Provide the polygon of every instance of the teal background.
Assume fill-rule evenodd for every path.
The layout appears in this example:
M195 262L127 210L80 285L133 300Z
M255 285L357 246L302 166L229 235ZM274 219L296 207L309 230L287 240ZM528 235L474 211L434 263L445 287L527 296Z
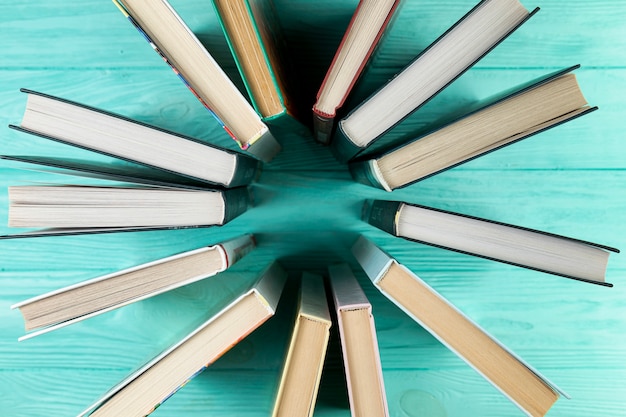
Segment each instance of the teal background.
M589 102L601 110L391 194L352 182L346 168L307 135L278 131L284 149L253 186L257 206L222 228L0 241L0 416L75 416L109 388L201 319L212 294L206 282L188 286L25 342L17 343L24 330L20 313L8 307L19 301L88 278L249 232L257 234L259 247L220 279L251 279L273 259L280 259L294 279L304 270L323 273L328 264L350 262L373 305L391 416L517 416L523 414L484 379L373 289L349 254L348 247L361 232L374 240L524 359L573 397L559 400L548 416L626 416L626 301L624 255L611 255L607 276L614 288L596 286L395 239L360 221L360 208L365 198L389 198L405 200L625 248L626 220L624 117L626 109L626 1L528 1L524 5L543 9L438 97L389 134L390 140L410 137L444 115L457 111L465 104L552 71L578 63L583 67L575 73ZM0 3L0 125L20 122L26 96L18 92L20 86L71 99L235 149L230 139L110 1L13 0ZM160 407L153 416L269 415L288 328L290 298L284 298L283 312L250 336ZM276 0L297 68L304 102L310 104L357 2L353 1ZM405 0L348 108L383 83L475 4L469 0ZM173 1L174 7L238 85L242 84L209 0ZM315 413L321 416L349 416L336 339L331 346ZM0 153L36 154L106 159L2 127ZM8 233L6 186L41 181L70 181L63 177L15 169L16 165L0 164L0 212L2 233Z

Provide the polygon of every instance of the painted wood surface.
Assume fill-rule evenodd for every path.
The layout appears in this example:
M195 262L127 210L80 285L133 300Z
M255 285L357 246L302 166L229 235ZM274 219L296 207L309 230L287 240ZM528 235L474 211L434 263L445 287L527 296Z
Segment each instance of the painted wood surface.
M283 151L254 184L255 207L231 223L219 228L0 241L0 416L73 416L201 318L210 296L211 282L200 282L120 309L27 342L16 342L23 331L21 315L8 307L23 299L78 281L249 232L257 234L259 247L221 278L226 282L252 276L274 259L280 259L295 279L303 269L321 273L329 263L350 262L373 305L391 416L517 416L523 414L500 393L376 291L352 260L347 247L363 232L442 293L468 315L573 397L559 400L548 416L626 416L626 263L622 255L611 256L607 278L616 287L604 288L395 239L359 220L363 200L370 198L400 199L563 234L625 249L626 223L626 149L623 118L626 111L626 2L617 0L559 2L554 0L535 4L524 1L527 8L542 7L536 16L430 103L389 134L397 140L409 137L464 105L547 72L578 63L583 65L576 73L587 100L601 109L597 112L391 194L352 182L346 169L308 135L282 132ZM2 126L21 121L25 98L18 88L27 87L99 107L234 149L235 145L109 1L18 0L0 3L0 34L3 41L0 62L0 119ZM290 320L284 310L157 409L153 416L268 416ZM299 70L305 99L311 102L357 1L275 0ZM350 104L369 94L475 4L471 0L406 0ZM171 2L237 84L242 85L208 0ZM347 400L336 339L332 342L315 415L348 417ZM2 128L0 152L98 158L86 152ZM7 233L7 186L38 181L67 181L65 177L15 169L17 165L0 165L0 232Z

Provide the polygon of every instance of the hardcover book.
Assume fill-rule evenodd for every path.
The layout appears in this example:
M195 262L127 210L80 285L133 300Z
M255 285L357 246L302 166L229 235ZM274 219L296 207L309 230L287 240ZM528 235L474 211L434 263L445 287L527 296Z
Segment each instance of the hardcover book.
M289 114L293 115L294 110L291 106L292 101L290 97L291 86L287 78L289 65L286 57L285 43L273 0L212 0L219 21L224 33L253 105L262 118L267 121Z
M471 10L429 46L398 74L339 121L331 148L340 161L345 162L351 159L372 144L389 130L436 95L500 43L539 10L528 11L518 0L482 0Z
M532 229L419 205L395 201L376 200L365 203L364 216L367 222L395 236L430 245L565 277L606 286L613 286L605 281L605 275L610 252L620 252L615 248Z
M349 163L349 169L354 179L365 184L391 191L411 184L558 125L598 109L589 106L584 98L574 75L568 73L579 66L574 66L547 75L477 104L464 115L426 134L378 155L359 158Z
M2 236L6 238L13 237L78 234L118 231L134 231L223 225L246 211L249 203L249 191L244 187L222 190L175 188L152 186L137 184L124 184L120 185L69 185L9 186L9 227L37 229L24 231L18 234Z
M297 102L300 80L290 58L287 41L284 37L274 0L212 0L220 24L254 108L275 135L280 138L282 134L298 132L307 136L311 133L301 122L301 103Z
M184 83L224 128L227 133L243 148L267 163L280 150L280 146L254 109L188 27L166 0L151 1L145 0L113 0L120 10L148 41L156 52L167 62Z
M326 74L317 94L317 100L313 107L313 122L314 138L319 142L325 144L330 143L338 109L343 105L366 65L392 18L394 12L401 0L360 0Z
M384 384L372 307L370 303L347 263L328 267L333 299L336 310L349 398L352 417L385 417L389 415Z
M537 417L545 415L561 395L569 397L486 332L416 275L370 241L361 236L353 246L352 251L357 260L376 287L390 300L484 377L529 416Z
M308 273L304 273L302 278L297 310L287 354L284 363L272 415L274 417L311 417L314 410L323 366L330 334L331 320L323 281L321 276Z
M180 253L91 279L32 298L13 305L12 309L18 308L24 318L26 331L31 331L19 339L21 341L127 305L223 272L230 267L255 247L253 235L245 235L218 244Z
M251 287L235 297L228 290L223 294L214 294L220 299L215 308L208 312L210 318L174 345L167 349L115 386L78 416L104 417L109 416L143 417L151 413L191 379L200 373L249 334L274 315L287 274L278 263L273 263Z
M105 111L67 100L27 89L21 89L28 97L22 121L19 126L9 125L14 129L117 158L209 184L225 187L234 187L249 184L256 176L260 165L257 160L245 154L231 151L185 136L142 123Z

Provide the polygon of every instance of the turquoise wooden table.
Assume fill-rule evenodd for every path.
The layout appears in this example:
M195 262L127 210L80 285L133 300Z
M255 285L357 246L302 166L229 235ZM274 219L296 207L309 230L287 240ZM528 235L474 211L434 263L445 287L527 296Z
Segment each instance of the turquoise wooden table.
M391 194L352 182L345 166L334 161L327 149L312 142L312 137L284 131L278 136L285 149L264 171L254 187L256 206L230 224L219 228L0 241L0 416L74 416L122 378L200 320L211 288L203 281L18 344L24 328L20 314L8 308L16 302L68 284L248 232L258 235L258 249L234 267L227 277L240 280L255 275L273 259L280 259L294 279L304 270L323 273L328 264L349 261L373 304L391 416L520 416L521 412L479 375L374 290L349 254L348 247L362 232L391 253L482 326L573 397L557 401L548 416L625 416L626 408L626 262L623 255L612 256L607 275L614 288L596 286L395 239L360 221L360 206L367 197L401 199L626 248L626 145L624 139L626 104L626 1L542 1L524 0L526 8L541 7L541 11L470 71L390 134L398 138L424 128L430 122L468 103L548 72L579 63L578 78L587 100L601 110ZM0 4L0 121L2 126L21 121L25 98L17 89L25 87L85 103L234 149L231 141L110 1L12 0ZM242 342L158 409L153 416L263 416L270 411L289 318L280 314ZM292 44L305 99L311 101L357 1L276 0L282 22ZM352 105L385 81L475 4L472 0L406 0L356 93ZM208 0L171 2L239 86L241 82ZM315 415L348 417L347 399L336 341L331 344ZM85 152L2 128L0 152L98 158ZM0 216L6 234L7 186L54 179L50 175L0 165Z

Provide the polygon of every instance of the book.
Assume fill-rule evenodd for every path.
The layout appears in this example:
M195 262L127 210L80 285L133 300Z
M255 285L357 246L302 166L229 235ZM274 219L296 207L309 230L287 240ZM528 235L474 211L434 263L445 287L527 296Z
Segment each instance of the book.
M132 120L125 117L68 100L26 89L20 90L28 95L23 118L19 126L9 125L13 129L110 156L213 185L225 187L235 187L249 184L258 175L259 163L256 159L242 153L230 151L199 140Z
M75 234L114 231L146 230L223 225L246 211L249 201L248 188L242 187L225 190L173 188L130 184L117 186L79 185L43 185L9 186L9 205L8 226L16 228L43 228L45 230L25 232L23 236L54 234Z
M389 299L442 343L477 371L529 416L543 416L561 395L569 399L566 394L523 361L495 339L420 278L362 235L351 248L356 259L375 286Z
M239 145L243 149L248 151L263 161L268 162L280 151L280 146L254 109L176 12L166 0L151 1L145 0L112 0L122 12L181 79L184 83Z
M298 305L288 349L283 366L272 415L274 417L312 416L314 409L324 361L330 334L331 320L323 281L321 276L308 273L303 273L298 301Z
M159 294L218 274L229 268L254 248L255 242L252 235L244 235L218 244L187 251L101 276L56 290L15 304L10 308L18 309L24 318L27 334L19 338L20 341L51 331Z
M208 311L210 318L176 343L120 382L78 416L104 417L109 416L143 417L151 413L191 379L200 373L249 334L274 315L287 274L277 262L262 273L258 280L238 295L234 295L229 291L213 295L219 298L216 307Z
M487 100L473 107L480 107L426 134L387 151L375 155L357 159L349 163L349 168L354 179L360 182L389 191L409 185L503 147L598 109L588 105L573 74L568 73L579 66L574 66L547 75Z
M344 103L353 88L391 20L393 14L400 2L399 0L360 0L320 87L313 108L313 121L314 139L323 144L330 143L338 110Z
M331 286L331 291L336 311L343 359L346 376L351 413L353 417L368 416L389 416L383 377L372 307L370 303L347 263L328 267Z
M212 0L218 19L226 38L253 105L257 111L266 122L288 114L293 114L294 110L291 105L290 86L287 77L288 64L286 54L285 43L273 0Z
M340 120L330 147L339 161L345 162L351 159L372 144L389 130L427 102L494 48L538 11L538 7L530 12L517 0L482 0L443 34L423 51L409 64L389 81Z
M395 236L425 244L493 260L578 280L610 287L612 284L605 282L605 277L609 254L620 250L611 247L546 232L416 204L394 201L375 200L364 204L364 219L372 225Z

